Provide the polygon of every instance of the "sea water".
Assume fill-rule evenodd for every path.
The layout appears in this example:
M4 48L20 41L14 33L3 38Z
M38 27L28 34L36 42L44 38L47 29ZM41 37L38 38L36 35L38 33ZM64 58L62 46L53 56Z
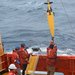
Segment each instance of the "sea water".
M47 9L47 5L43 4L47 1L45 0L0 0L0 33L2 37L2 41L4 45L4 48L5 52L12 51L15 47L19 47L21 43L25 43L27 47L37 46L40 47L48 47L49 43L51 39L51 35L49 29L47 19L47 15L46 13ZM58 49L59 49L58 53L71 54L69 55L75 54L75 50L74 52L75 46L75 11L74 6L75 8L75 2L74 0L70 1L66 0L62 1L64 0L52 0L53 2L52 7L53 11L55 14L54 18L55 24L55 36L54 40L57 45Z

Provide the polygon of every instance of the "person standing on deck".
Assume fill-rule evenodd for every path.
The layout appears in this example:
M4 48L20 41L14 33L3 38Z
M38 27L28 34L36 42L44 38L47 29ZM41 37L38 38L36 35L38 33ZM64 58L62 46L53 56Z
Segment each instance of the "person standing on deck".
M25 47L26 47L25 44L21 44L21 46L19 52L18 51L20 59L21 67L23 71L22 70L22 75L25 75L25 71L28 63L29 55Z
M20 59L16 49L14 51L13 49L11 60L11 62L13 65L14 63L17 68L17 71L18 75L21 75L20 68Z
M21 71L20 64L20 58L18 58L17 60L16 58L15 64L17 68L17 71L18 75L21 75ZM15 51L18 55L19 57L19 54L18 53L20 48L18 46L17 48L16 46Z
M20 68L20 63L19 59L20 61L19 56L16 50L14 49L12 52L11 56L7 55L7 56L9 59L9 63L11 64L15 64L15 65L17 68L17 75L21 75Z
M16 51L17 50L13 50L12 55L11 61L13 62L10 62L15 64L16 61L19 60L19 56Z
M57 47L52 40L50 43L50 45L47 49L47 58L48 70L47 75L54 75L55 69L55 65L57 54Z

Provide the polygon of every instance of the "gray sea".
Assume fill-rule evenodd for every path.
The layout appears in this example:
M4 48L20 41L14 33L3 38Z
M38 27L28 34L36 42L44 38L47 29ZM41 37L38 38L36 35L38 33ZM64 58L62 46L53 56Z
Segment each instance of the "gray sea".
M46 13L47 9L47 5L43 4L48 1L44 0L0 0L0 33L2 37L2 41L4 45L4 50L8 52L8 51L12 51L15 47L19 47L21 43L25 43L27 47L37 46L40 47L48 47L49 45L50 39L51 41L51 36L48 25L47 19L47 15ZM75 0L70 0L72 1L66 0L50 0L53 1L52 7L53 11L55 14L54 18L55 22L55 38L54 40L58 47L59 51L59 53L62 53L62 51L66 54L71 54L69 55L75 54Z

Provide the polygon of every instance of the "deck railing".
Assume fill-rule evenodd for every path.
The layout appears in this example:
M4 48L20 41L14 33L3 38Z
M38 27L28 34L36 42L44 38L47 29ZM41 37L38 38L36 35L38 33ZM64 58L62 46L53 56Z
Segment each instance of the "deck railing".
M0 56L0 72L7 70L8 64L7 60L7 56L8 55L4 54Z

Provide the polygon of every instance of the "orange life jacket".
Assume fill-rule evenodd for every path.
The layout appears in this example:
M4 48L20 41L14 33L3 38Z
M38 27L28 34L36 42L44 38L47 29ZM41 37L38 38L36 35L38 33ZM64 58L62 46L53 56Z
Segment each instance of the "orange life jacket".
M47 57L50 58L56 58L56 54L57 55L56 53L57 51L58 50L54 49L47 48Z
M25 50L21 50L17 53L19 54L20 62L21 68L23 64L28 64L28 60L29 56L28 52Z
M10 75L18 75L16 74L12 71L11 71L7 74Z
M19 60L19 55L15 52L13 52L12 55L12 63L14 63L18 58Z

